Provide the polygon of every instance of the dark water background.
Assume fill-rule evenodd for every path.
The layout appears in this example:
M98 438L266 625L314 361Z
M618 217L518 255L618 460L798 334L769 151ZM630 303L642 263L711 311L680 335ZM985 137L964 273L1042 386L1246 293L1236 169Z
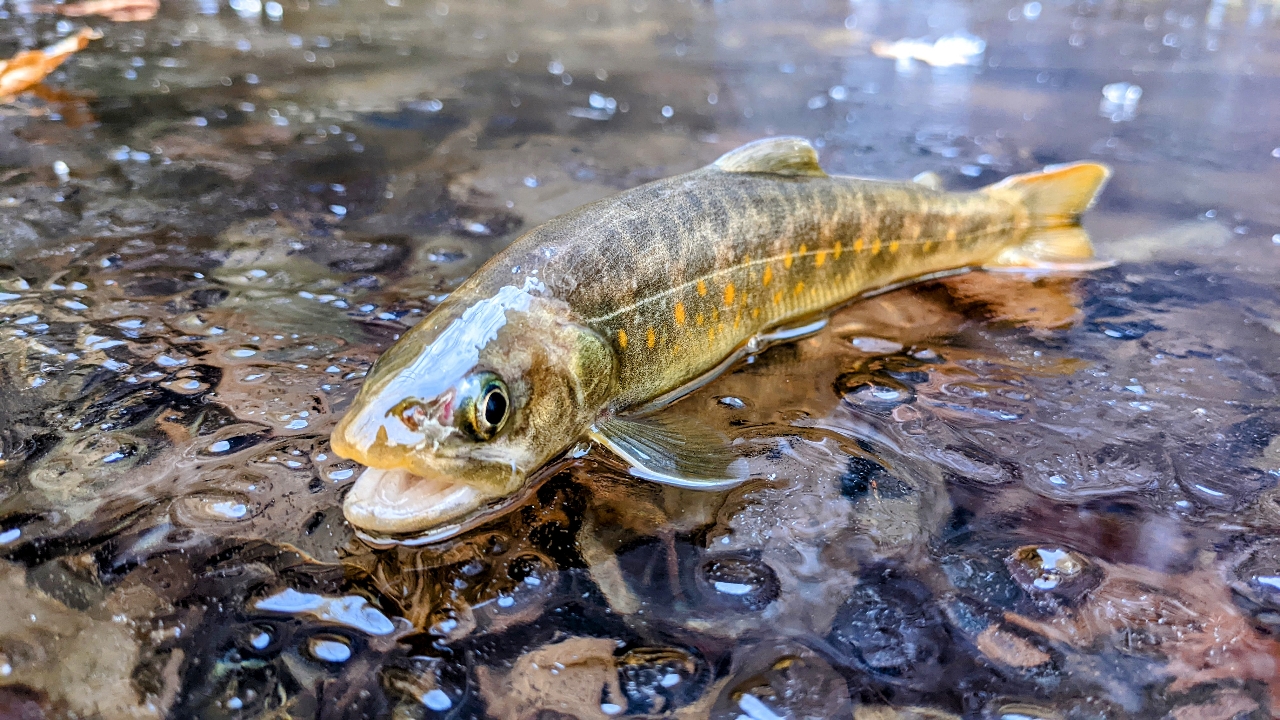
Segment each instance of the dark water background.
M1265 2L659 2L343 0L166 0L152 22L88 21L106 34L49 79L53 92L0 106L0 718L749 718L1168 718L1191 720L1270 717L1280 695L1280 403L1280 6ZM585 202L708 162L738 144L773 132L809 136L832 172L904 178L929 169L963 189L1053 162L1100 158L1117 171L1088 225L1116 266L1078 279L974 275L897 292L849 308L821 336L771 350L677 405L763 447L756 481L729 493L697 495L632 481L606 458L585 458L504 518L437 547L374 552L352 537L339 505L358 468L329 452L326 435L378 352L518 232ZM0 55L43 45L84 25L8 0L0 8ZM944 67L877 56L896 40L948 38L975 63Z

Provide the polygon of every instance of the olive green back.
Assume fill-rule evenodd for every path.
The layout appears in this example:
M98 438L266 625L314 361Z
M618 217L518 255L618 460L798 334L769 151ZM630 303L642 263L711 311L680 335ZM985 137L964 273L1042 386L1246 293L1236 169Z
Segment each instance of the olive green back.
M1018 244L1029 226L1025 211L1016 203L984 193L945 194L911 183L890 183L843 177L787 177L762 173L727 172L711 167L658 181L583 207L530 231L493 259L454 294L460 303L492 294L500 287L535 277L611 343L618 357L619 383L614 409L625 409L684 385L709 371L754 334L812 315L878 288L931 273L981 264L1004 248Z

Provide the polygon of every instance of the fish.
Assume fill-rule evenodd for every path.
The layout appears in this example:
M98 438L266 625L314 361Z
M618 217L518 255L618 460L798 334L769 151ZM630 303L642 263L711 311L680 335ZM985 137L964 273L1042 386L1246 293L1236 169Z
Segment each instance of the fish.
M413 544L441 541L484 522L526 497L556 460L596 447L612 452L639 478L683 488L720 490L748 479L746 463L723 437L701 423L660 411L754 352L819 330L832 310L857 299L920 281L973 270L1082 271L1101 266L1080 220L1112 174L1106 165L1084 161L1017 175L972 192L944 192L933 175L905 183L826 174L812 145L800 137L774 137L749 143L692 172L655 181L575 209L525 233L494 256L379 357L330 436L333 452L367 467L344 496L343 514L365 541Z

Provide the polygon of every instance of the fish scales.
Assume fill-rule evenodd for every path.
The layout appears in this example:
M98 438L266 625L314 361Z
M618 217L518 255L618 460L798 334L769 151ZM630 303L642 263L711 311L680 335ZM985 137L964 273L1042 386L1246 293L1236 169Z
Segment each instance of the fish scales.
M1016 244L1019 219L1014 204L981 193L945 194L918 185L845 178L786 178L763 174L727 173L708 168L634 189L562 216L524 236L500 256L511 271L479 274L455 294L459 298L489 294L518 274L538 278L616 348L619 369L618 407L649 400L714 368L726 354L767 329L816 314L833 304L911 277L980 263L998 249L992 243ZM551 260L541 250L549 244L559 249ZM928 256L922 251L926 242L934 246Z
M713 431L648 414L727 367L757 337L809 322L844 302L903 282L976 267L1084 268L1092 261L1092 247L1077 221L1110 174L1105 167L1087 162L1016 176L979 191L949 194L918 184L826 176L812 147L797 138L777 138L743 146L706 168L641 186L572 211L526 233L484 265L378 360L330 438L333 452L368 466L343 500L349 523L374 537L413 535L425 543L459 533L515 502L535 486L536 471L585 438L610 450L642 478L687 488L716 488L742 481L746 467Z

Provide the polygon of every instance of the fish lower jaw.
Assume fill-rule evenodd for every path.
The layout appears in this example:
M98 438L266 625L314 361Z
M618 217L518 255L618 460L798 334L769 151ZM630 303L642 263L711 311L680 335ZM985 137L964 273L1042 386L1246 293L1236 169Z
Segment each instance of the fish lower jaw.
M343 505L344 516L352 526L368 535L389 537L419 534L441 527L458 526L485 509L496 499L494 495L480 488L459 482L420 476L402 468L391 470L368 468L359 477L348 492Z

